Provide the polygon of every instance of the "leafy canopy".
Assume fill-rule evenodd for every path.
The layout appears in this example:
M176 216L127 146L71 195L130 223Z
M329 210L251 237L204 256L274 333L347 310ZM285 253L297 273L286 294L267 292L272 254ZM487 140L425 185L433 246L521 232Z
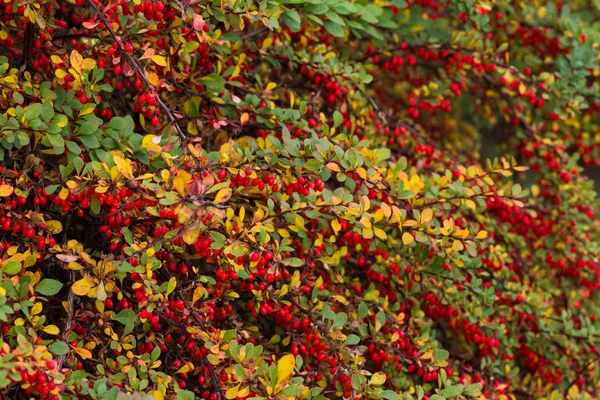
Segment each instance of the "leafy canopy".
M150 398L155 399L514 399L518 398L581 399L598 397L599 261L595 192L582 167L598 165L599 73L597 7L587 1L354 0L40 1L5 0L0 18L0 357L0 395L7 398L84 399Z

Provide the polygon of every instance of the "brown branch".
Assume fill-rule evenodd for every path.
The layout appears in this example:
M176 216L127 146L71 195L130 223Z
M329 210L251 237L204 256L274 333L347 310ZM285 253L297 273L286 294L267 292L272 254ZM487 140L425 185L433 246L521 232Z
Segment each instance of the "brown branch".
M205 3L209 2L211 0L197 0L188 4L189 7L191 7Z
M148 88L152 89L152 85L142 69L137 63L135 59L125 51L121 39L112 28L96 4L91 0L87 0L87 2L95 11L99 19L106 28L124 56ZM177 119L167 105L163 102L158 93L153 90L151 91L158 104L163 111L167 116L171 124L175 129L178 135L183 142L186 138L186 136L177 122Z
M68 311L67 318L63 332L62 339L66 343L68 336L71 331L73 323L74 314L73 310L75 301L75 294L70 286L67 299L67 303ZM62 244L66 243L67 235L72 219L72 215L68 214L63 231L62 240ZM58 362L59 360L56 370L60 371L64 363L67 354L59 355ZM69 274L69 281L71 286L75 280L75 271L70 269Z

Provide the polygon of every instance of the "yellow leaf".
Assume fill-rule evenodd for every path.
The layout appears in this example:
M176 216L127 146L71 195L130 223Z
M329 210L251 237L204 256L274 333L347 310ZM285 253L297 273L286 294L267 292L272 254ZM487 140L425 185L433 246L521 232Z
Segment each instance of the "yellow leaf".
M49 233L53 234L57 234L61 232L62 232L62 225L60 221L55 220L51 220L46 222L47 229Z
M180 196L184 197L186 195L186 191L187 187L186 182L182 176L177 176L173 181L173 186Z
M220 190L219 191L215 197L214 204L218 204L226 202L231 197L232 193L232 189L230 188L224 188Z
M277 367L277 381L276 385L275 392L279 392L287 382L291 379L295 366L295 357L291 354L283 356L278 362Z
M231 139L227 142L222 144L219 151L220 157L221 162L225 164L230 163L236 163L240 158L237 152L234 147L235 142Z
M164 395L161 391L157 390L156 389L153 393L153 398L156 400L164 400Z
M77 347L73 347L73 350L83 359L91 359L92 357L92 352L86 349Z
M58 195L61 200L65 200L67 199L69 195L69 191L68 189L63 187L60 191Z
M153 55L151 58L156 64L160 66L165 67L167 66L167 61L165 57L158 55Z
M412 242L413 244L414 239L413 235L408 232L404 232L402 236L402 241L404 245L410 245Z
M243 113L240 118L240 124L244 126L249 119L249 114L247 113Z
M469 209L474 210L476 209L476 204L473 200L469 199L466 199L465 202L465 204Z
M49 325L44 327L43 331L48 334L52 335L56 335L60 333L60 329L55 325Z
M184 197L187 193L188 187L187 183L191 181L192 178L190 174L183 170L178 170L177 175L173 182L174 187L180 195L180 196Z
M159 83L159 79L157 74L153 72L149 72L147 76L148 81L154 86L157 86Z
M366 301L370 301L374 300L379 297L379 291L377 290L372 290L364 296L363 300Z
M96 288L96 294L94 297L99 300L102 301L106 300L107 298L107 294L104 286L104 282L102 280Z
M201 285L200 285L194 290L192 298L192 304L195 304L200 298L204 297L205 293L207 293L206 289Z
M72 287L71 288L74 293L79 296L84 296L88 294L94 285L93 277L92 279L89 275L73 283Z
M162 147L159 145L161 140L161 136L155 135L145 135L142 141L142 148L143 148L149 151L157 153L161 151ZM162 170L165 171L168 175L168 170ZM167 179L162 178L166 181L168 181L168 176Z
M355 171L359 176L361 178L366 180L367 178L367 172L364 168L360 167L355 170Z
M65 70L61 69L57 69L55 73L56 77L60 79L63 79L67 74L67 72Z
M95 108L95 104L94 106L90 106L82 108L79 113L79 117L87 115L93 112ZM90 104L89 102L88 104Z
M263 49L267 49L270 48L273 42L273 40L270 36L263 41L262 47Z
M81 74L83 66L83 58L80 53L76 50L73 50L70 55L70 62L71 66L74 70L80 74Z
M116 155L113 155L113 160L117 168L121 173L121 174L127 178L132 179L133 177L132 175L133 173L130 160L127 160L120 157Z
M231 388L226 391L225 395L226 399L230 400L233 399L237 399L240 386L238 383L238 385Z
M94 59L90 58L87 58L83 60L83 69L86 70L90 70L96 67L96 62Z
M55 64L59 64L63 62L62 58L57 55L52 55L51 57L51 61Z
M423 224L429 222L433 217L433 210L428 208L428 209L423 210L421 213L420 219L420 223Z
M385 231L380 228L376 227L375 226L374 231L375 236L376 236L381 239L384 240L387 238L387 235Z
M488 234L487 231L483 230L482 230L480 231L479 231L475 238L476 239L482 239L486 238Z
M335 235L341 230L341 225L337 219L338 218L334 218L331 223L331 226L333 230Z
M32 314L30 315L36 315L40 313L42 311L43 307L43 306L41 302L37 302L32 308L30 313Z
M266 92L270 92L271 91L277 87L277 83L273 82L269 82L266 87Z
M376 372L370 379L369 384L372 385L380 385L384 384L386 380L386 376L385 373L381 372Z
M6 185L0 185L0 197L7 197L11 195L14 191L14 189L12 186Z
M74 261L68 263L67 268L73 270L83 270L84 268L82 265Z
M183 239L186 244L191 245L195 243L198 238L200 231L201 227L199 223L196 222L191 225L186 231L183 235Z

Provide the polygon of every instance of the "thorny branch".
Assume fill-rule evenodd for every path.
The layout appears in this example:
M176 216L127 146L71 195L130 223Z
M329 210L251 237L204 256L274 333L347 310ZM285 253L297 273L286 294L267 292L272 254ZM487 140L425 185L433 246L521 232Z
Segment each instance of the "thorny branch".
M126 52L123 46L122 40L120 38L112 28L96 4L91 0L87 0L87 2L95 11L99 19L106 28L124 56L132 67L140 77L140 78L148 88L152 89L152 85L144 72L133 57ZM178 124L175 116L168 106L163 102L158 93L153 90L151 91L158 104L163 111L167 116L171 124L175 129L178 135L183 142L186 138L186 136Z

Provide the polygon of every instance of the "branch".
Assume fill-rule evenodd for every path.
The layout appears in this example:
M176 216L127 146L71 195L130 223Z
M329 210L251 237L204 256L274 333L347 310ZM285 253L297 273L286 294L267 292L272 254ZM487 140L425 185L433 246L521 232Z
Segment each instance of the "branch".
M99 19L106 28L114 41L118 46L121 52L130 64L137 74L139 74L141 79L148 88L152 89L152 86L144 72L133 57L125 52L121 40L109 24L96 4L91 0L87 0L87 2L95 11ZM181 140L183 141L187 138L178 124L177 120L172 112L161 99L158 93L151 91L158 104L163 111L167 116L172 126L174 126L177 133Z
M74 314L73 311L75 299L75 294L70 286L67 300L68 308L67 312L68 312L67 318L63 332L62 338L64 342L67 342L68 335L71 331L72 327ZM66 243L68 228L69 230L72 218L72 214L68 214L63 231L62 239L62 243ZM58 362L59 360L56 370L60 371L64 363L67 354L59 355ZM69 274L69 281L71 286L75 280L75 271L70 269Z
M444 149L440 147L437 143L432 140L426 135L421 133L414 127L410 124L396 118L385 111L374 101L374 99L363 90L359 88L359 89L371 105L379 114L383 118L385 122L388 122L387 119L391 119L395 121L400 125L404 127L406 130L425 141L429 145L437 149L448 156L450 159L456 163L458 163L457 158Z

